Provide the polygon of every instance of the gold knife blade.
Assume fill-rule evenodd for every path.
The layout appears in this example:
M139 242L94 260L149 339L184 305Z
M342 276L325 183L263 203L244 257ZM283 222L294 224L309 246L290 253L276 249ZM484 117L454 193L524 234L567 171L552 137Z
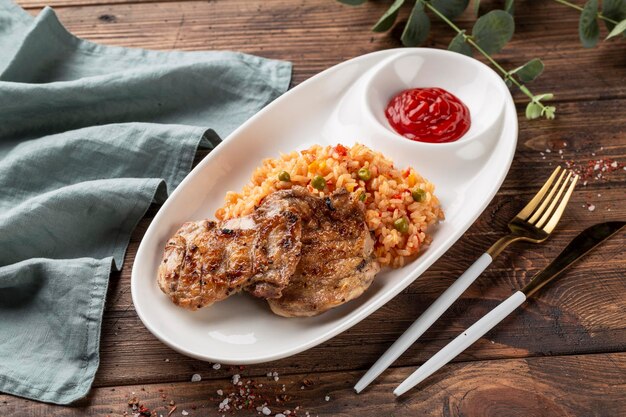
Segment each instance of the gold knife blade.
M614 221L610 222L600 223L586 229L573 239L557 257L547 266L535 275L527 285L521 290L528 298L557 277L582 257L601 243L616 233L626 225L625 221Z

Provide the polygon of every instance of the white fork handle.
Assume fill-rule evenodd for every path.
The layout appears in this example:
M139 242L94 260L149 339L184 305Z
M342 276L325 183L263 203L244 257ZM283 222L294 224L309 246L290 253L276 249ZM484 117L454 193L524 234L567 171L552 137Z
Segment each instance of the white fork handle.
M420 367L394 390L394 394L398 397L418 384L438 370L470 346L499 323L526 300L525 293L518 291L501 303L495 308L447 345Z
M487 253L485 253L480 257L447 289L442 294L400 337L378 360L357 383L354 388L357 393L361 392L367 386L385 370L415 342L460 296L492 262L492 257Z

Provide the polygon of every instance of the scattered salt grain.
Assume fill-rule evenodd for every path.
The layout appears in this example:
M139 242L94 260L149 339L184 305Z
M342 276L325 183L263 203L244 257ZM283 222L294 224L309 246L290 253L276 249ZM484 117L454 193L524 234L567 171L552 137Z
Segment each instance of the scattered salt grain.
M595 210L596 206L593 204L589 204L588 207L587 207L590 212L593 212Z
M218 370L221 368L221 364L217 363L216 363L212 365L213 369Z
M169 362L170 360L166 358L165 360L164 358L164 362Z
M191 382L200 382L202 378L201 375L197 374L193 374L191 378Z
M184 416L190 415L188 414L190 413L185 410L182 410L181 414Z
M551 150L547 148L546 148L545 152L547 153L551 153Z
M261 411L264 415L269 415L271 414L271 410L266 406L262 408Z
M277 417L286 417L285 414L282 413L278 413L274 416Z
M219 405L219 411L224 411L229 409L230 408L228 405L228 404L230 400L229 398L225 398Z
M325 401L328 401L326 402L330 401L330 396L326 395L328 396L325 396Z
M240 380L240 375L238 374L236 374L232 376L232 383L233 385L237 385L238 384Z
M223 396L223 390L219 389L215 392L220 396Z

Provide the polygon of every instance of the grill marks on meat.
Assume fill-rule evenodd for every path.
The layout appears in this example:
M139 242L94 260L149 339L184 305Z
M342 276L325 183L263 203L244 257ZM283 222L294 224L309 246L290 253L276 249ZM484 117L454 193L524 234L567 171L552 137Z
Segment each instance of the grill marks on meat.
M281 199L268 197L255 212L253 217L256 224L257 236L254 245L253 255L256 272L251 278L246 287L247 291L258 297L267 298L276 298L281 296L282 289L287 285L299 261L301 253L301 222L299 216Z
M255 295L267 298L278 297L294 272L299 260L301 251L301 221L291 210L269 205L262 210L258 210L252 215L219 223L207 220L185 223L167 243L162 263L158 272L158 282L161 289L176 304L187 309L194 310L224 299L246 287Z
M185 223L166 244L163 260L158 272L158 283L161 289L177 305L192 310L206 306L223 299L239 289L252 275L253 267L246 246L251 245L255 238L254 230L244 230L221 229L216 222L204 220L202 221Z
M243 289L258 297L267 298L273 313L288 317L316 315L360 296L369 286L380 267L372 255L373 241L366 225L363 210L360 203L351 199L347 191L341 190L326 198L313 197L304 187L294 187L288 190L278 191L266 197L252 215L219 223L207 220L185 223L167 243L163 260L158 273L158 282L161 289L176 305L193 310L209 305Z
M374 242L366 225L363 211L358 202L352 201L348 192L344 190L338 191L328 198L322 199L312 196L305 190L294 188L291 194L284 197L291 202L292 206L297 207L302 221L302 251L301 258L294 275L282 293L282 298L267 300L274 313L287 317L313 316L358 297L369 287L375 275L381 268L372 255Z

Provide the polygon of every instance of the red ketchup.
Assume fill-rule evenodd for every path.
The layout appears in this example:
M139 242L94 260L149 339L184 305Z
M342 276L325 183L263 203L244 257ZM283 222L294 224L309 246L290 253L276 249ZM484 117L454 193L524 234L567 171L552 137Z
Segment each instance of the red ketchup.
M470 128L470 115L468 107L455 96L441 88L416 88L403 91L393 98L386 107L385 114L390 124L396 132L409 139L422 142L437 143L453 142L462 137Z

